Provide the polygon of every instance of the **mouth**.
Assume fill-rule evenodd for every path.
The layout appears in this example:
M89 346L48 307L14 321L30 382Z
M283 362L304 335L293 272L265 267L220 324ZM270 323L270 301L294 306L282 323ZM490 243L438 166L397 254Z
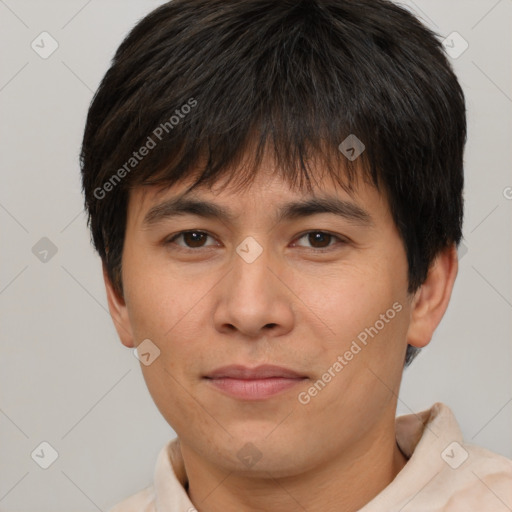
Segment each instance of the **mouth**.
M294 387L308 379L308 377L290 369L271 365L265 365L254 368L250 368L238 365L220 367L204 377L208 383L216 389L229 396L243 400L262 400L281 393Z

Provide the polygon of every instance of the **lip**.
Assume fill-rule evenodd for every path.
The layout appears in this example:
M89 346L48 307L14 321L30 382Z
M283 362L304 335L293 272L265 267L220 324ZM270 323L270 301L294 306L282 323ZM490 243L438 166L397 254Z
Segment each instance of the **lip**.
M238 365L232 365L219 368L208 374L205 378L207 382L218 390L234 398L245 400L261 400L269 398L285 391L301 383L308 378L290 369L271 365L266 365L250 368Z
M230 365L228 366L221 367L209 373L206 377L212 379L223 378L227 378L249 380L273 378L278 378L299 379L307 377L287 368L273 365L261 365L254 368L250 368L240 365Z

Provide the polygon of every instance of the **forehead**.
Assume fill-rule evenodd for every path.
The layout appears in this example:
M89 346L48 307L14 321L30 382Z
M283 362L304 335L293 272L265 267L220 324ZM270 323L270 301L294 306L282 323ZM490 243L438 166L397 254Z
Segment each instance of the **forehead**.
M250 180L240 181L240 176L246 177L235 170L217 180L213 185L201 184L190 190L199 175L197 172L189 175L184 179L171 185L138 186L130 190L128 209L128 221L138 224L150 223L161 213L157 210L162 207L175 212L184 206L183 211L190 213L196 206L185 205L184 200L207 202L212 205L218 205L220 209L197 207L208 215L230 221L255 211L261 216L272 215L273 221L284 218L305 215L308 209L313 213L329 212L334 213L348 213L347 218L362 221L385 215L389 212L386 197L378 190L359 175L350 183L342 171L335 178L320 166L310 166L309 180L292 180L278 169L274 161L267 157L260 166L251 176ZM299 199L305 204L298 208ZM293 202L295 209L289 209Z

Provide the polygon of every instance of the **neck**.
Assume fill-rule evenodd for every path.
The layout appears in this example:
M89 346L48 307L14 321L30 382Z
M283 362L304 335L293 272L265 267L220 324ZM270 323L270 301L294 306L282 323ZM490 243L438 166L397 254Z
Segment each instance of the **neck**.
M263 476L256 477L243 475L218 466L201 458L185 444L181 443L181 447L189 482L188 495L199 512L225 512L225 510L236 510L246 512L265 511L294 512L298 509L311 510L322 510L326 512L355 512L369 502L387 486L404 466L407 460L396 444L394 429L376 436L373 440L364 439L364 446L355 446L326 460L320 465L305 472L286 477L274 478L270 472Z

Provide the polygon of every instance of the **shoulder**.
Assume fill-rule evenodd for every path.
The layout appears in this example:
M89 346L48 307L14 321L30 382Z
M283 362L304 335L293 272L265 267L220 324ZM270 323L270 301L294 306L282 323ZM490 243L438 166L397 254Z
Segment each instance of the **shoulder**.
M155 503L155 495L153 486L150 486L142 490L118 503L108 510L108 512L156 512Z
M501 511L511 510L512 506L512 460L476 445L465 444L468 455L466 463L461 466L460 470L467 464L464 471L461 475L465 482L452 497L452 501L457 501L458 504L466 506L466 510L489 510L492 505L492 510ZM484 505L487 509L481 509Z
M410 459L389 487L394 493L383 494L394 504L386 509L416 512L512 512L512 460L482 447L465 442L459 426L451 410L443 403L436 403L432 408L419 414L402 417L397 430L400 447L411 454Z
M464 444L455 455L459 459L454 462L449 461L444 457L447 464L434 480L429 493L432 499L436 494L444 504L437 509L444 512L464 512L475 511L510 512L512 508L512 460L478 446L469 444Z

